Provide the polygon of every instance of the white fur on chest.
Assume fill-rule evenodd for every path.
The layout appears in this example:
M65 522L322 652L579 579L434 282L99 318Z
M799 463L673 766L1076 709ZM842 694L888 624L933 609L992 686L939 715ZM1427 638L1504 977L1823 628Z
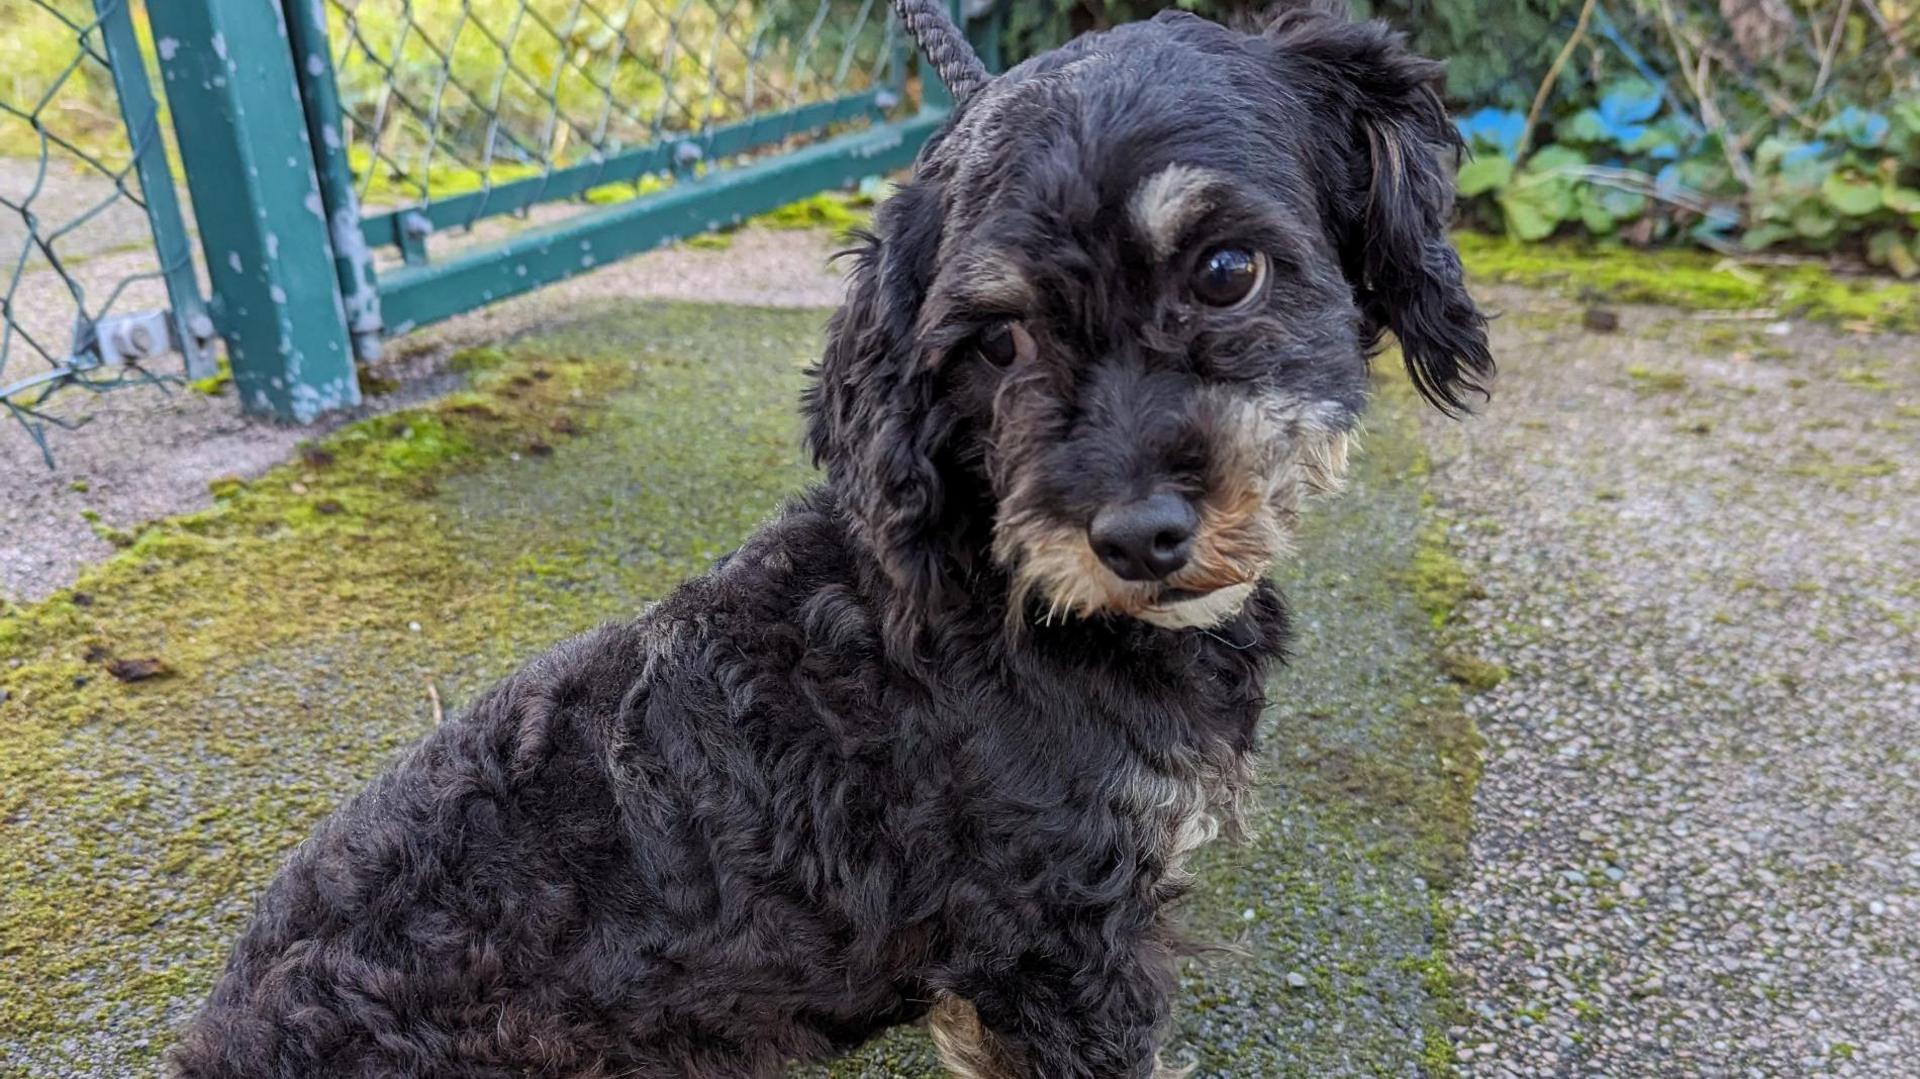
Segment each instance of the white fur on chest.
M1223 829L1237 826L1251 778L1249 755L1223 750L1216 754L1183 753L1165 769L1139 764L1128 791L1130 801L1142 820L1148 859L1161 867L1154 886L1157 897L1168 900L1187 890L1194 878L1187 863L1194 853L1218 837Z

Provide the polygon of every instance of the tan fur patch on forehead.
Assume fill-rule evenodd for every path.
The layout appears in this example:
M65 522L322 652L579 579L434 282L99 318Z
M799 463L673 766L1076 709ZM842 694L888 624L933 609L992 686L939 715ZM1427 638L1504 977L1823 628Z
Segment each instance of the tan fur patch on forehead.
M1035 290L1022 265L1011 253L994 247L978 247L953 257L941 271L920 313L920 322L923 330L937 326L967 310L987 310L1011 315L1027 311L1033 303Z
M1196 219L1215 208L1215 190L1221 179L1212 170L1174 163L1151 175L1137 187L1129 201L1129 216L1136 231L1159 258L1165 258L1175 250L1182 234Z
M1026 309L1031 302L1034 291L1022 265L1008 252L993 248L980 248L969 252L955 265L955 291L976 305L1015 311Z

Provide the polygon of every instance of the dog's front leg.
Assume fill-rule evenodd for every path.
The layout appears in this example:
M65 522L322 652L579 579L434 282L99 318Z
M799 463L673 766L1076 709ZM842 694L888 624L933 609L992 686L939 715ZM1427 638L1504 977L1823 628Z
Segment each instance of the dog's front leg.
M1144 1079L1173 1073L1157 1070L1156 1049L1168 1016L1170 969L1164 949L1144 946L1076 962L1062 954L1028 955L1009 970L971 988L965 996L944 995L931 1016L933 1034L944 1062L958 1079Z

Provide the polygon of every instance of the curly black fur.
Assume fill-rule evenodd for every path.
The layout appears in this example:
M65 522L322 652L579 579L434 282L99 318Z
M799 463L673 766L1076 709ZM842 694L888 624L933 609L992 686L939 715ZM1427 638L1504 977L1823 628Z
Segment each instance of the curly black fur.
M1489 370L1483 330L1444 235L1450 129L1431 91L1439 72L1377 26L1312 15L1288 17L1259 37L1176 16L1084 39L985 85L923 154L914 181L881 209L805 407L826 478L714 567L632 621L599 628L538 658L434 733L323 826L283 868L173 1059L182 1077L771 1076L934 1012L950 1061L980 1076L1147 1077L1167 1012L1171 937L1164 910L1184 884L1178 864L1240 792L1269 668L1287 638L1283 602L1263 576L1210 626L1172 629L1116 608L1051 617L1050 589L1176 608L1186 600L1040 573L1034 596L1018 586L1037 558L1073 558L1092 507L1156 484L1205 500L1258 479L1240 543L1287 518L1302 482L1311 486L1364 401L1365 353L1383 325L1397 332L1419 386L1445 406ZM1271 252L1274 274L1259 309L1230 317L1194 312L1178 292L1193 248L1227 234ZM1156 252L1125 222L1143 182L1175 164L1208 170L1196 217ZM1040 354L1002 371L967 351L980 325L1024 318ZM981 299L980 275L1018 282L1023 307ZM1220 563L1261 567L1279 551L1260 549ZM1231 474L1252 453L1273 476ZM1268 455L1251 431L1290 447Z

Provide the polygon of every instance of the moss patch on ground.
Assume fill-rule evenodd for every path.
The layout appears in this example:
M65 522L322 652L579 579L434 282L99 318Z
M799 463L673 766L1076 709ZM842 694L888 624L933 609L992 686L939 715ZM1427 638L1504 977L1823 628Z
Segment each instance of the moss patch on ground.
M631 614L725 550L806 478L793 417L802 361L815 355L822 314L661 305L603 313L505 348L466 355L473 386L433 405L353 424L258 480L224 487L214 508L148 528L68 591L0 618L0 880L0 1074L134 1074L151 1064L208 987L257 890L314 822L431 724L430 685L450 709L535 651L605 618ZM124 683L109 670L115 660L159 659L171 675Z
M1520 244L1486 234L1462 232L1454 236L1470 276L1481 280L1554 288L1573 295L1623 303L1642 303L1711 310L1773 309L1783 317L1798 317L1847 326L1899 332L1920 332L1920 284L1879 277L1846 277L1813 263L1788 266L1746 266L1719 256L1690 250L1641 250L1587 243Z
M727 550L810 476L799 447L795 401L825 313L672 305L618 305L504 346L458 357L473 385L433 405L348 426L257 481L222 483L213 509L148 527L68 592L0 615L0 739L0 1032L0 1074L142 1073L205 993L261 884L316 821L431 725L437 696L449 711L550 643L609 617L628 616ZM1259 801L1245 843L1209 849L1187 917L1196 938L1239 947L1185 966L1172 1060L1197 1062L1199 1075L1253 1077L1446 1070L1452 1000L1440 893L1463 857L1478 741L1436 657L1446 607L1471 593L1430 520L1412 396L1397 377L1384 385L1349 494L1317 507L1285 584L1298 612L1298 658L1276 683ZM896 1077L940 1075L925 1036L910 1030L886 1039L832 1073ZM152 659L155 676L122 682L111 665Z

